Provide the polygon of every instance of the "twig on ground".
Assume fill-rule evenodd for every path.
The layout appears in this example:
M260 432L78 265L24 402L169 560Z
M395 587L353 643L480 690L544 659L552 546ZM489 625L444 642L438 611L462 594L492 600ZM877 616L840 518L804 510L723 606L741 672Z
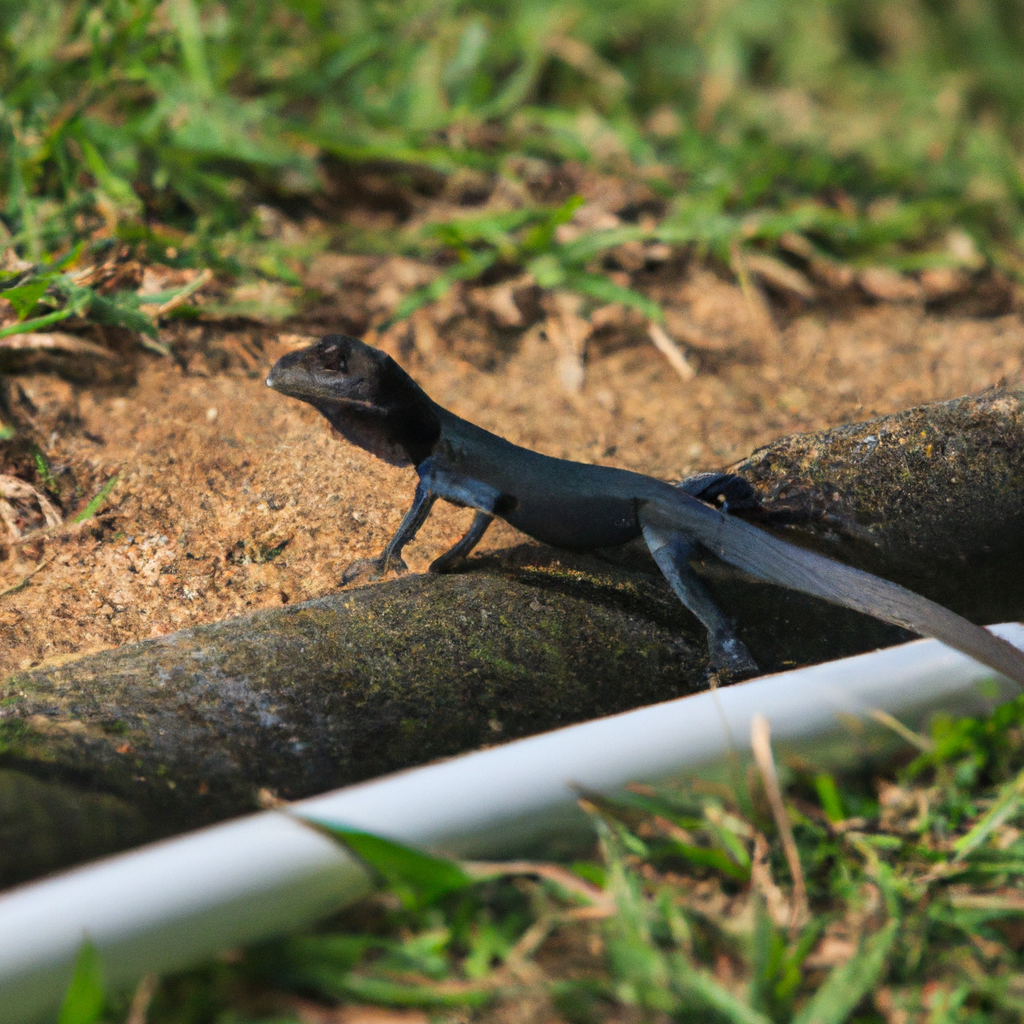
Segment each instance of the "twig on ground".
M869 713L870 717L880 724L890 729L913 746L926 753L934 751L934 745L931 740L912 730L890 714L880 709L872 709Z
M52 562L54 556L50 556L41 562L18 582L0 591L0 598L16 592L26 586L30 579Z
M648 334L654 344L683 381L689 381L695 376L696 372L679 347L659 324L651 322L648 327Z
M157 307L156 312L158 316L164 315L182 304L196 291L205 285L213 276L211 268L205 268L184 288L177 294Z
M44 540L66 539L80 533L87 526L119 517L123 513L116 511L110 511L92 517L87 520L67 522L56 526L37 529L12 540L3 542L0 546L11 549Z
M149 1007L158 985L159 979L155 973L147 973L139 981L133 996L125 1024L146 1024L148 1016Z
M810 918L806 886L796 843L781 792L770 742L770 726L764 715L756 714L751 722L751 743L754 758L760 773L793 880L792 910L790 924L790 932L793 937Z
M7 351L53 351L82 356L90 356L110 361L117 359L117 354L111 350L80 337L64 332L25 332L0 339L0 349Z

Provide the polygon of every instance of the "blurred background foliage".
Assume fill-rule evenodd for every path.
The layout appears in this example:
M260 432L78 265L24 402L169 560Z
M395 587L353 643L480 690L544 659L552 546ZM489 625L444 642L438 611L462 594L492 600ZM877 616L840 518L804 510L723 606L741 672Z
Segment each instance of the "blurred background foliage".
M516 0L505 2L445 0L99 0L1 0L0 5L0 212L2 243L32 263L67 250L75 240L153 242L192 264L239 252L238 239L258 235L254 211L261 205L328 216L338 204L324 168L368 166L404 185L427 190L462 170L515 179L531 161L579 161L616 174L641 176L667 198L667 211L647 236L700 243L726 258L735 244L772 246L784 232L797 230L828 255L903 267L990 262L1018 277L1023 274L1024 16L1016 0Z

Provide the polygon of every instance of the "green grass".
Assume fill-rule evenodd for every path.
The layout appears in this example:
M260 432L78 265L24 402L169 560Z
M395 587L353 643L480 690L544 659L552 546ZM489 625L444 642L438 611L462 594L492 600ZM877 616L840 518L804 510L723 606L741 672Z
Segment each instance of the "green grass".
M157 983L146 1019L153 1024L224 1024L310 1020L311 1007L350 1003L423 1008L442 1021L484 1020L500 1000L543 1006L569 1024L629 1020L795 1024L892 1021L1011 1022L1024 1014L1024 834L1020 827L1024 796L1024 697L981 719L937 718L898 768L875 777L863 772L841 778L814 772L800 760L785 766L787 819L798 850L810 911L801 908L766 794L755 774L737 787L636 786L621 800L586 802L598 838L594 857L573 863L454 864L364 834L337 830L334 835L368 864L379 880L380 892L315 928L268 942ZM86 946L61 1019L89 1024L124 1020L127 995L101 1009L95 994L102 967Z
M85 507L72 518L72 523L82 523L92 518L100 509L120 479L120 474L115 474L106 482L92 499L87 503Z
M298 218L314 212L332 226L322 244L435 254L449 269L424 302L454 279L530 271L543 286L576 289L600 302L621 298L650 313L652 304L605 276L602 255L621 241L644 237L707 253L741 273L735 257L746 248L775 251L786 234L799 234L822 254L855 264L997 266L1017 277L1024 273L1024 185L1020 176L1024 139L1024 20L1013 0L726 0L589 0L514 0L504 3L445 0L227 0L223 2L115 0L61 4L29 0L0 6L0 242L37 269L0 283L24 308L48 297L37 327L75 313L148 331L136 310L74 290L46 262L81 241L90 260L121 241L147 259L297 281L295 252L261 236L257 208L270 205ZM548 229L566 209L543 201L518 218L458 218L429 232L369 238L346 227L335 184L352 168L369 167L411 194L434 193L459 174L524 181L534 169L567 161L649 183L664 200L655 223L596 232L562 245Z

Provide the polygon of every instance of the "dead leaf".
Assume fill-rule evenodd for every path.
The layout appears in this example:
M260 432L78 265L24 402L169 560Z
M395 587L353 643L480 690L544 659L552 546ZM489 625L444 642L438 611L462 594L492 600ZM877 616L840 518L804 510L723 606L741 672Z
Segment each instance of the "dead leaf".
M487 288L474 288L467 291L466 296L472 306L478 310L491 315L499 327L511 328L524 326L523 316L514 298L514 290L520 285L520 281L512 280Z
M219 355L227 355L232 363L237 365L249 373L266 362L266 356L254 347L250 337L246 334L232 333L223 333L210 348L210 352L215 352ZM308 343L315 339L309 339Z
M152 973L147 973L139 981L133 996L125 1024L147 1024L148 1011L150 1004L159 984L159 977Z
M751 721L751 748L777 828L793 881L793 892L789 925L791 940L795 940L796 934L810 919L810 914L805 881L797 847L788 815L783 799L770 740L770 726L767 719L758 712Z
M645 259L647 263L664 263L671 259L673 254L673 250L671 246L667 244L658 242L651 242L646 244L645 249Z
M428 264L403 257L394 257L386 260L366 277L366 283L372 290L369 304L372 311L390 316L404 297L415 290L433 281L438 275L439 271Z
M13 540L19 539L22 535L17 523L17 515L11 501L23 499L35 502L49 527L61 526L62 516L47 497L25 481L9 475L0 474L0 518L4 521Z
M644 243L638 240L632 240L616 246L608 253L618 264L624 270L630 273L634 273L640 270L645 266L647 257L646 250Z
M136 294L147 295L183 287L191 282L196 275L196 270L177 268L162 264L156 263L145 266Z
M439 347L439 337L428 308L421 308L413 313L410 319L412 330L413 343L420 354L428 358L434 355Z
M959 268L947 267L938 267L924 270L920 275L919 280L927 300L934 301L964 293L970 288L971 282L969 275Z
M1024 893L1017 889L1007 887L979 892L968 886L950 886L947 892L947 897L951 905L960 909L971 910L1020 912L1024 911Z
M697 325L686 311L674 306L664 306L665 327L672 336L681 340L688 348L706 352L723 352L735 345L735 340L728 332L712 333Z
M334 1006L328 1006L298 997L285 997L282 1001L282 1009L290 1011L301 1024L429 1024L430 1018L425 1011L417 1009L398 1009L368 1005L350 1004Z
M336 294L341 292L346 284L362 279L369 274L373 262L371 257L328 252L320 254L313 260L305 277L305 282L307 286L325 294Z
M828 929L804 962L804 966L811 969L825 969L841 966L851 959L856 953L858 949L858 943L853 939L842 934L830 933Z
M985 266L987 262L979 250L973 238L966 232L961 229L953 229L946 235L946 247L951 256L962 266L970 270L979 270Z
M835 291L842 291L851 287L855 281L855 272L853 268L844 263L821 256L817 256L809 262L808 270L811 276L821 284Z
M57 351L77 355L83 355L109 360L117 359L116 354L101 346L77 336L63 332L28 332L0 338L0 350L17 351Z
M435 327L440 327L451 321L468 313L464 293L464 285L459 282L428 307Z
M61 719L42 714L36 714L28 717L25 723L37 732L51 735L74 734L84 734L89 727L79 719L69 718Z
M475 878L484 879L522 875L542 878L557 884L566 890L588 900L599 912L598 916L610 916L616 907L613 898L591 883L584 880L567 868L547 862L520 860L506 862L464 861L461 866L465 872Z
M143 279L143 268L141 263L127 256L128 249L122 249L116 256L101 263L95 264L72 271L68 275L76 284L105 293L122 290L136 290Z
M549 313L545 326L546 333L558 352L558 372L563 387L569 394L578 394L582 389L585 377L584 360L586 345L593 329L589 321L580 316L581 298L571 292L557 291L548 295L543 304Z
M738 245L733 245L730 251L732 268L737 278L755 333L755 339L760 345L762 357L767 361L774 361L780 341L780 332L773 318L769 304L761 289L751 279L747 265L748 254L741 251Z
M806 261L808 274L816 281L830 289L838 291L847 289L854 283L855 275L853 268L823 253L806 237L795 232L787 232L780 237L779 242L780 248Z
M613 303L595 308L590 315L590 322L595 331L610 329L615 330L625 330L627 326L627 308L621 303Z
M212 318L242 316L263 323L274 323L285 319L293 314L300 289L277 281L259 280L239 285L231 291L228 302L223 306L208 306L203 309L204 316Z
M813 286L799 270L770 255L759 253L749 253L744 257L748 271L756 275L765 283L776 290L793 299L803 302L812 302L816 297L816 292Z
M667 103L657 108L648 116L645 127L648 132L660 138L671 138L681 134L685 127L685 123L676 109Z
M817 248L807 237L797 232L785 232L779 238L778 245L783 250L806 260L812 259L817 253Z
M881 301L896 302L912 302L923 301L924 291L918 282L886 267L869 267L857 273L857 282L864 292L871 297Z

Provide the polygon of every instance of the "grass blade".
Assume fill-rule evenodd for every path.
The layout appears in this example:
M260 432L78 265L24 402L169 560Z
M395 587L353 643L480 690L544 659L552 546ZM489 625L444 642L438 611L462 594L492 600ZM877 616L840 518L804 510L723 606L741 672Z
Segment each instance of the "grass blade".
M674 965L673 986L689 997L698 999L702 1003L713 1009L732 1024L772 1024L771 1018L753 1008L723 987L707 972L694 969L684 958L679 957Z
M842 1024L870 990L876 985L882 976L886 961L900 926L899 919L891 919L881 930L871 937L849 961L833 970L826 981L794 1019L793 1024Z
M990 834L1008 820L1018 809L1024 796L1024 771L1021 771L1012 782L1003 787L994 803L966 834L957 840L954 845L956 851L954 861L961 861L982 844Z
M329 835L371 867L387 886L399 895L407 906L429 905L449 893L474 884L475 879L455 863L371 834L309 819L302 819L306 824Z
M90 501L83 510L73 517L72 522L76 524L84 522L93 517L99 509L119 481L120 474L116 474L105 483L101 489Z
M22 333L30 333L67 318L75 312L74 308L66 307L66 308L35 318L10 325L0 330L0 338Z
M103 1014L105 999L105 991L99 957L95 947L90 941L86 940L81 946L76 962L72 978L65 995L58 1019L58 1024L94 1024L100 1020Z

